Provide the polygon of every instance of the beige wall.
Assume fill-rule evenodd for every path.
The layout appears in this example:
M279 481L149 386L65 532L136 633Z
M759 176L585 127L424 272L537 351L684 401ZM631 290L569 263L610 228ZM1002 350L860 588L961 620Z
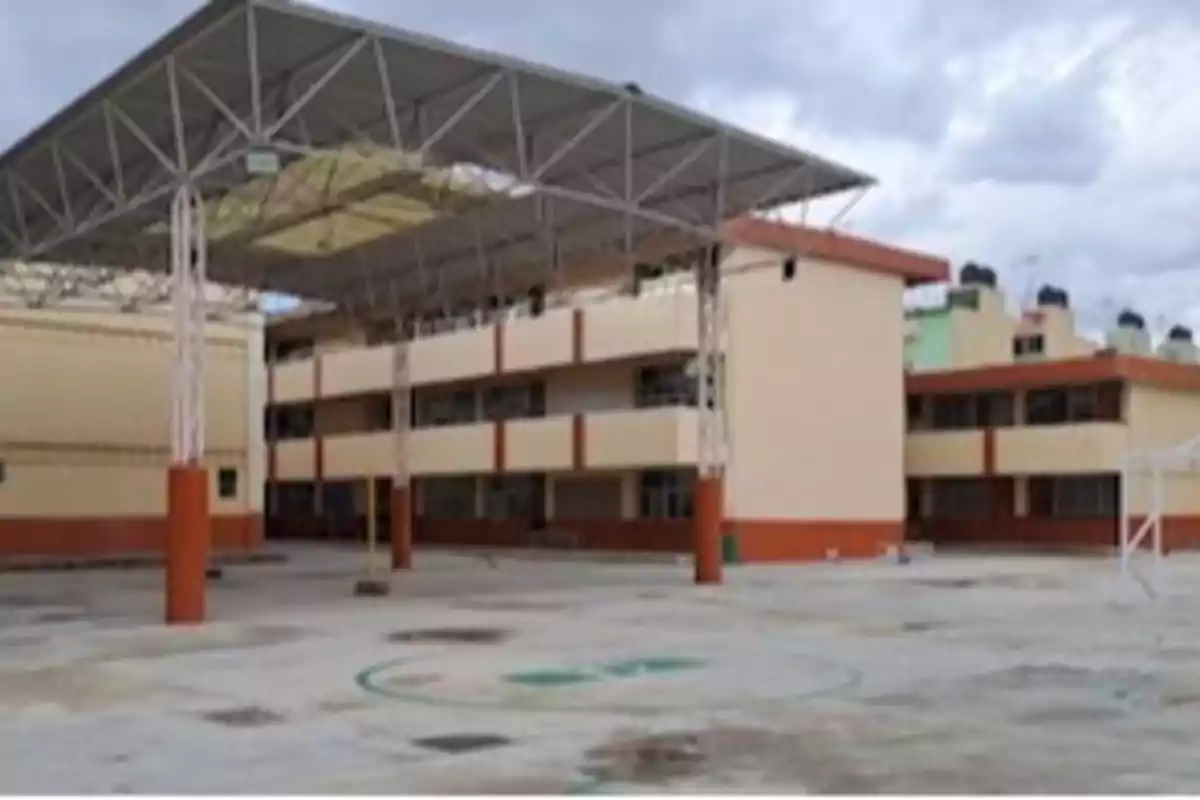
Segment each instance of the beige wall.
M977 430L961 431L921 431L908 434L905 444L905 474L910 477L930 477L982 475L984 467L984 433Z
M1008 475L1112 473L1119 470L1129 439L1128 427L1122 423L1091 422L1082 424L1042 425L998 429L995 433L995 469L998 474Z
M903 331L901 280L806 260L800 264L794 281L783 282L777 270L747 272L730 281L727 294L729 349L727 372L730 459L727 484L727 515L742 519L899 520L904 516L904 427L902 353ZM765 256L741 249L733 256L759 260Z
M504 367L505 371L518 372L564 366L571 363L574 356L573 348L574 334L574 311L569 308L556 308L545 312L543 316L524 318L510 321L502 326Z
M165 510L165 471L169 458L169 379L173 359L168 320L158 316L74 311L2 311L0 317L0 458L6 465L7 479L0 487L0 516L73 518L159 515ZM243 514L261 508L263 471L261 421L265 378L261 364L261 334L252 321L244 326L210 325L206 366L206 448L213 473L210 483L214 514ZM235 467L240 475L238 497L225 501L217 497L216 468Z
M991 364L1008 363L1012 361L1012 337L1016 329L1016 321L1009 316L1005 307L1005 298L1001 292L978 286L980 301L978 309L955 308L951 312L951 359L950 368L966 368Z
M1127 402L1131 448L1137 452L1159 450L1200 437L1200 394L1143 386L1133 386L1129 392ZM1167 476L1163 500L1165 514L1200 514L1200 460L1194 468L1182 468ZM1139 472L1131 476L1129 502L1133 514L1145 513L1151 506L1150 481L1147 473Z

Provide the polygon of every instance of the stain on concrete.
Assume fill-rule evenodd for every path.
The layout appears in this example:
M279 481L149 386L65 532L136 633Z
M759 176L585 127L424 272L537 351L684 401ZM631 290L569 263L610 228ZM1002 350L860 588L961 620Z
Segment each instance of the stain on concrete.
M488 627L442 627L395 631L385 637L387 642L411 644L415 643L438 644L499 644L511 638L512 632L504 628Z
M248 705L204 712L200 714L202 719L230 728L256 728L281 723L286 719L282 714L260 706Z
M450 734L419 738L413 740L413 744L423 748L449 754L458 754L506 746L513 742L510 738L502 735L490 733L456 733Z

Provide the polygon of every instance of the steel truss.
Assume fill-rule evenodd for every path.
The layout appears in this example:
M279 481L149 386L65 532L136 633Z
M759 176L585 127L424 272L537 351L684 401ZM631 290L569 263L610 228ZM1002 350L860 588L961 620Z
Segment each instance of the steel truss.
M410 402L407 343L430 308L444 312L538 286L560 286L570 264L597 257L615 258L628 272L636 257L705 252L695 265L699 326L701 477L719 476L724 462L719 246L726 218L870 184L867 176L657 101L634 86L618 87L364 23L287 0L242 0L208 4L110 81L0 158L0 262L78 264L93 270L86 280L65 269L38 289L10 292L30 305L48 305L96 291L120 271L165 272L130 308L171 300L176 348L172 385L172 459L179 465L201 465L204 452L204 329L208 281L331 303L347 314L396 321L393 397L396 489L409 484L406 445ZM420 202L434 218L403 222L367 205L389 196ZM280 247L277 238L318 222L327 228L313 250ZM368 221L387 229L380 237L336 248L338 239Z

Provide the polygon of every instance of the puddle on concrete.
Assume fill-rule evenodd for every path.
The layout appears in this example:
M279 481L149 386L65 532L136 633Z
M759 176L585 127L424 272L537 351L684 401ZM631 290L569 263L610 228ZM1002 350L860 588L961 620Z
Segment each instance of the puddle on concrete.
M386 641L390 643L468 644L499 644L511 637L511 631L502 628L488 627L444 627L397 631L386 635Z
M285 718L282 714L260 706L250 705L204 712L199 715L207 721L231 728L251 728L262 727L283 722Z
M512 743L511 739L503 735L487 733L459 733L445 735L426 737L413 740L413 744L423 748L449 754L458 754L506 746Z

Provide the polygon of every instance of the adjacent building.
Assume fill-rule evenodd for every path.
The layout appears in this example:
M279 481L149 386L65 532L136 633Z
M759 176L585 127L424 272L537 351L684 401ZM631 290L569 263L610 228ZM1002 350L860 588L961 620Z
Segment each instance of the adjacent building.
M539 289L538 295L464 315L430 319L406 351L413 390L408 451L415 506L414 538L419 543L559 547L690 552L697 453L697 390L690 365L697 353L696 301L688 276L667 266L640 266L634 285L605 283L628 271L616 263L597 265L595 285ZM756 220L730 224L723 249L723 385L727 454L723 485L726 546L743 561L877 556L901 545L905 518L903 373L904 287L947 278L946 261L842 234ZM371 508L385 524L395 459L391 395L395 338L389 328L307 314L275 323L268 328L267 527L272 536L360 536Z
M1101 346L1078 333L1066 292L1044 286L1035 307L1011 316L992 275L975 273L948 290L945 306L910 313L905 345L908 438L906 460L909 536L942 544L1000 544L1030 546L1115 546L1122 513L1122 468L1128 453L1161 450L1200 435L1200 372L1190 330L1177 325L1154 352L1142 317L1123 311ZM1168 549L1200 544L1200 472L1184 469L1166 475L1161 498L1154 498L1148 472L1129 471L1125 512L1135 525L1149 514L1161 512Z
M166 487L164 473L169 454L169 376L173 361L170 317L93 308L73 308L66 310L0 310L0 557L39 555L72 556L161 550L166 539ZM248 317L209 326L207 356L207 445L213 542L217 549L244 550L259 547L262 537L262 490L264 475L262 424L264 378L262 319Z

